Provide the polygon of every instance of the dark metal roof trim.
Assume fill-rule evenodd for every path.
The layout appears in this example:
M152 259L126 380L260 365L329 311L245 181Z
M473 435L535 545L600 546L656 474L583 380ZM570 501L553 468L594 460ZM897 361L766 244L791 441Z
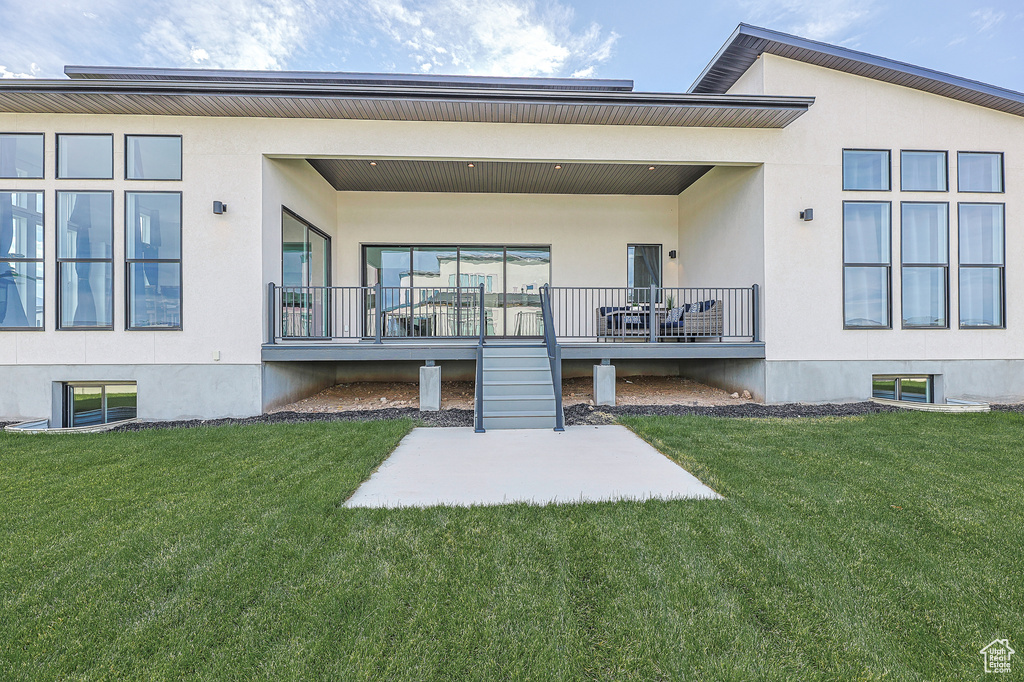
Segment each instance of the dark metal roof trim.
M433 121L765 128L783 128L805 112L814 100L810 97L791 97L644 93L608 91L513 90L309 83L261 83L198 81L60 80L6 79L0 83L0 112L261 117Z
M308 83L392 86L408 86L454 88L579 91L633 91L633 80L613 79L503 77L456 75L289 71L274 71L127 67L80 66L65 66L64 72L69 78L79 80L124 80L248 82L253 83Z
M1024 94L1015 91L873 55L741 23L687 92L697 94L726 93L761 54L767 53L915 89L1024 117Z
M580 163L563 162L557 165L553 162L484 161L474 160L471 168L466 161L389 159L363 159L311 158L307 162L338 191L556 194L593 195L678 195L712 169L711 165L656 165L650 170L650 164Z

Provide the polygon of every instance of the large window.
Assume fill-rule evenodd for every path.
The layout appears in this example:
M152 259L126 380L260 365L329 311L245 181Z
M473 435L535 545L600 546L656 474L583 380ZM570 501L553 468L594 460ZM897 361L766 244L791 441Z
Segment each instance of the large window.
M958 152L958 191L963 192L996 193L1003 193L1003 153L979 152Z
M850 191L889 191L891 186L891 163L889 150L867 150L845 149L843 153L843 189Z
M550 282L550 248L545 246L367 246L364 250L364 280L367 286L382 285L380 308L384 334L388 336L416 336L430 334L446 336L475 336L479 329L475 308L478 304L475 293L457 291L455 287L484 287L484 307L486 334L498 336L536 336L542 334L540 288ZM437 301L448 296L455 297L442 315ZM424 291L421 287L437 287L437 292Z
M887 328L891 327L890 304L891 274L891 208L889 202L844 202L843 211L844 267L844 326L848 328Z
M80 192L62 191L57 193L58 218L57 222L58 236L57 253L59 286L58 290L59 304L58 329L113 329L112 307L113 295L113 192Z
M902 283L902 323L904 327L919 327L944 328L948 326L948 204L906 202L901 205Z
M127 329L181 329L181 194L177 192L127 192L125 204L126 249Z
M70 383L64 385L64 410L63 427L76 427L91 426L130 419L137 417L137 387L135 383Z
M44 134L0 133L0 178L42 179L44 175Z
M1005 259L1004 246L1004 204L960 203L959 208L959 304L960 326L967 328L1000 328L1004 326Z
M42 329L44 325L43 192L0 192L0 329Z
M901 191L914 191L945 192L948 188L948 174L947 153L943 151L901 151Z
M126 135L125 166L126 180L182 180L182 138L178 136L136 135Z
M57 139L57 177L61 179L113 179L113 136L109 134L58 134Z
M330 238L311 224L287 209L283 209L282 226L282 301L284 314L281 333L285 336L314 337L330 337L330 291L324 287L330 287ZM340 301L346 308L350 301Z

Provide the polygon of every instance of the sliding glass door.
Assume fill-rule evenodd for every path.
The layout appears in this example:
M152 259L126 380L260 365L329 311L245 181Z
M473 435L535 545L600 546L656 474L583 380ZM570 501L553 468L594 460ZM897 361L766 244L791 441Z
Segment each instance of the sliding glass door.
M367 306L368 335L372 335L372 320L380 319L384 337L475 336L479 333L478 296L458 288L484 288L485 333L490 336L540 336L543 332L540 316L540 287L550 282L550 248L545 246L510 247L500 246L449 246L445 245L397 246L364 246L364 282L369 288L381 284L380 318L375 314L377 305L370 296Z
M330 336L329 322L330 292L326 287L330 287L330 237L285 208L282 221L282 336L325 337Z

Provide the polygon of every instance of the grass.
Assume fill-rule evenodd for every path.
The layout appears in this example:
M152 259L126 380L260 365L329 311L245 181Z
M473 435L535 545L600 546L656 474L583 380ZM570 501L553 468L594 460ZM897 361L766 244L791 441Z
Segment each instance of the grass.
M692 417L625 419L626 424L727 496L727 500L412 510L347 510L339 505L409 430L410 421L231 427L70 436L0 436L0 678L27 679L637 679L973 679L983 677L979 649L997 636L1024 643L1024 481L1019 454L1024 418L1010 414L946 415L898 413L855 418L803 420L731 420Z

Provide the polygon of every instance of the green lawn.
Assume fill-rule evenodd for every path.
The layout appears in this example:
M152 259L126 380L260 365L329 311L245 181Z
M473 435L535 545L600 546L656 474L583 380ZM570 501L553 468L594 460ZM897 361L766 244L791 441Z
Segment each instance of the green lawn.
M339 506L412 426L410 422L343 423L212 428L69 436L0 436L0 679L35 679L450 679L982 679L980 648L998 636L1024 646L1024 417L1011 414L949 415L902 413L843 419L757 420L646 418L623 421L726 496L728 500L422 510L347 510ZM1024 657L1010 674L1024 674Z

